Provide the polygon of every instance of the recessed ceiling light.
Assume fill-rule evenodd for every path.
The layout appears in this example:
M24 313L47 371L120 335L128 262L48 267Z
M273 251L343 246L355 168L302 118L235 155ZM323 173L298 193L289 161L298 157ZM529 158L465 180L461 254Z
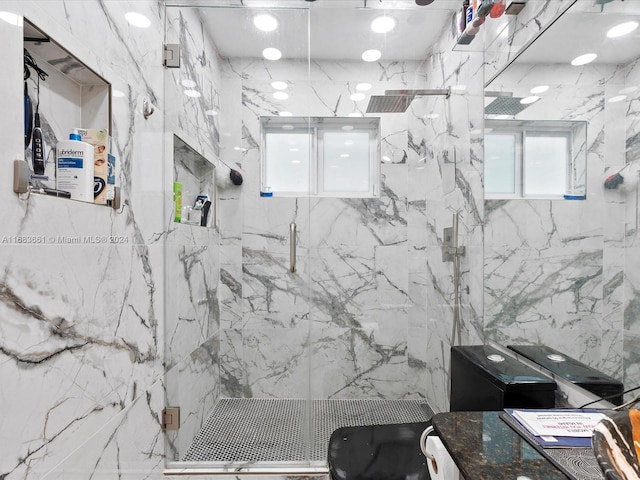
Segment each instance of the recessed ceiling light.
M370 25L372 31L376 33L386 33L394 29L396 25L396 22L394 18L389 16L383 15L373 19Z
M2 11L0 13L0 19L13 26L22 26L22 17L16 14L10 12Z
M549 90L550 87L547 85L542 85L535 87L530 90L530 93L534 94L538 94L543 93Z
M339 156L342 158L347 158L351 156L347 153L344 153Z
M358 83L356 86L356 90L361 91L367 91L371 89L372 87L373 86L369 83L364 83L364 82L362 83Z
M287 89L288 86L286 82L282 81L275 81L271 83L272 88L279 90L282 90Z
M273 97L279 100L285 100L289 98L289 95L285 92L281 91L277 91L273 93Z
M215 116L218 115L218 111L216 110L210 109L205 111L205 115L211 116Z
M186 88L191 88L189 89L196 87L196 85L197 85L195 81L187 79L183 79L181 82L182 86Z
M362 117L363 115L362 113L358 112L353 112L348 114L348 117Z
M381 53L379 50L371 49L362 53L362 60L369 62L373 62L376 61L381 58Z
M292 116L292 113L287 111L281 111L280 113L279 111L279 116L283 116L284 117L288 116Z
M622 101L626 99L627 98L626 95L618 95L613 97L608 100L609 103L617 103Z
M359 93L355 93L351 94L350 98L351 100L356 102L365 99L366 95L363 93L357 92Z
M522 98L520 101L521 104L531 104L539 100L541 98L540 97L533 95L534 96L530 96Z
M278 60L282 57L282 53L277 49L272 47L268 47L263 50L262 54L265 59L270 60Z
M189 97L196 98L197 98L201 97L201 93L199 91L191 89L186 89L188 90L184 90L184 94Z
M638 28L638 22L634 21L629 21L620 24L613 27L607 32L606 36L610 38L615 38L626 35L632 32Z
M150 26L151 22L147 17L142 14L135 12L127 12L125 15L125 19L133 26L141 28L146 28Z
M260 30L268 32L277 29L278 26L278 22L276 18L268 14L259 14L254 17L253 22L256 28Z
M630 86L632 87L627 87L620 90L618 93L622 94L626 94L631 93L637 90L638 88L638 86Z
M597 58L597 54L593 53L589 53L587 54L581 55L575 58L571 61L571 65L577 66L581 66L589 63L593 61Z

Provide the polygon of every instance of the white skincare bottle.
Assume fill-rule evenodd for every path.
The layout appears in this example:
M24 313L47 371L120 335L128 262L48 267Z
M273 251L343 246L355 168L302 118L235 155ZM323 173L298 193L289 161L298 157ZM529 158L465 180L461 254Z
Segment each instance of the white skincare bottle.
M56 188L59 190L68 191L71 195L71 199L94 203L94 148L91 144L81 141L81 136L75 129L70 135L69 140L61 141L57 143L56 150Z

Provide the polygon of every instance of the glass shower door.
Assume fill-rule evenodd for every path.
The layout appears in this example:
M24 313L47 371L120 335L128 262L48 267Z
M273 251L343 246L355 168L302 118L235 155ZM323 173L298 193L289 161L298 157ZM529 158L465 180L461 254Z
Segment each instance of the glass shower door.
M199 2L198 7L167 6L166 44L179 46L180 67L165 69L165 107L166 151L174 168L165 172L166 191L182 192L167 200L168 229L163 242L166 271L165 334L167 407L180 407L179 430L166 430L167 455L171 465L233 470L280 466L284 468L310 468L309 447L309 270L308 265L309 195L287 194L267 188L265 170L261 168L261 119L291 117L301 123L309 110L308 9L273 9L225 6L228 2ZM205 227L183 222L192 215L198 194L210 195L212 221ZM300 145L281 145L289 154L289 170L296 167L294 151ZM295 242L296 268L292 273L291 242ZM176 222L175 205L182 200L181 218ZM288 132L289 126L283 122L281 132ZM310 180L306 174L301 181L307 186ZM292 236L293 224L298 240Z
M432 78L428 59L432 43L452 17L452 10L439 9L438 1L424 9L411 2L317 2L310 10L310 89L314 92L310 105L311 116L332 117L336 128L320 137L319 158L322 194L312 198L310 210L310 333L312 420L311 430L317 459L326 459L326 444L333 430L342 427L427 421L433 415L426 401L427 289L431 280L427 258L436 249L430 248L427 204L428 164L434 164L429 148L440 145L441 130L446 130L447 99L438 78ZM376 133L366 136L366 128L374 128Z

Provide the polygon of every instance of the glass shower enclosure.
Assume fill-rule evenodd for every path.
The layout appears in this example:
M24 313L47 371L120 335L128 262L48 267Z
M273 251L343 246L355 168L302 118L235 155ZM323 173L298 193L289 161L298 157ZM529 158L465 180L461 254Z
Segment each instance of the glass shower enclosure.
M165 209L169 226L164 245L167 285L165 342L167 407L179 408L178 428L166 426L168 466L204 466L231 470L278 466L279 471L326 471L327 444L332 431L341 426L424 421L431 417L427 388L426 258L440 247L429 249L425 215L427 160L440 140L424 138L446 128L432 112L448 112L446 96L413 96L404 92L434 87L425 62L429 48L450 26L453 10L417 7L414 2L385 2L364 8L367 2L235 2L214 0L190 6L183 2L166 6L165 153L174 158L172 171L164 171L165 187L175 194ZM366 189L351 178L355 158L372 188ZM363 125L376 125L377 131L362 141ZM211 203L205 221L197 198ZM262 165L269 151L278 167ZM369 154L375 158L371 164L361 162Z

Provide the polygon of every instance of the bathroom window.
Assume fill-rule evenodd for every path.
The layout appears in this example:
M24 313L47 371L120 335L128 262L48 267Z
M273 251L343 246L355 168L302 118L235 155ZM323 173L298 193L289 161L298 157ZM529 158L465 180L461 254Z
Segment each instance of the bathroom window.
M525 198L582 198L585 194L586 157L585 153L586 129L584 122L502 121L487 121L485 135L485 197L494 199Z
M303 117L261 117L261 191L280 196L363 197L376 197L379 190L379 118Z

